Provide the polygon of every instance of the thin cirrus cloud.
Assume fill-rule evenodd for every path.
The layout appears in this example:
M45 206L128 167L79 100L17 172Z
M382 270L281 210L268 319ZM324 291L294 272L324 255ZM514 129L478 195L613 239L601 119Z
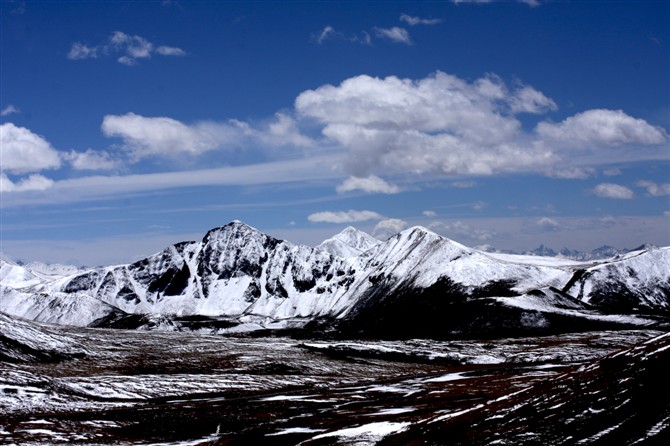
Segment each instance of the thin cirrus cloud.
M415 16L411 16L404 13L400 15L400 21L407 23L409 26L426 25L436 25L442 22L444 20L437 18L423 18Z
M362 31L358 34L350 34L348 35L340 31L335 30L332 26L327 25L320 31L312 35L312 40L320 45L329 40L340 40L367 45L372 45L372 39L370 35L367 31Z
M598 196L604 198L615 199L619 199L626 200L634 198L635 194L632 190L624 186L618 184L610 183L602 183L595 186L593 193Z
M368 210L349 210L347 211L335 211L337 212L329 211L318 212L308 215L308 221L315 223L347 223L362 222L372 220L384 220L383 216L376 212Z
M140 60L150 58L154 53L163 56L185 56L186 52L180 48L162 45L156 46L145 38L137 35L130 35L116 30L105 42L97 45L91 46L78 42L73 43L68 53L67 58L71 60L96 59L108 56L115 56L118 63L130 66L136 65Z

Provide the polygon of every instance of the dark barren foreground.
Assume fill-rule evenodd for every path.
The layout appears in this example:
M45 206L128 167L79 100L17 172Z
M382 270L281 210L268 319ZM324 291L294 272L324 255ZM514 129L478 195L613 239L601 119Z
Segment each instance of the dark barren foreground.
M445 341L346 341L299 340L283 337L221 337L176 333L91 329L49 326L5 317L0 346L0 444L10 444L274 445L349 445L590 444L670 444L670 334L648 330L587 332L544 337Z

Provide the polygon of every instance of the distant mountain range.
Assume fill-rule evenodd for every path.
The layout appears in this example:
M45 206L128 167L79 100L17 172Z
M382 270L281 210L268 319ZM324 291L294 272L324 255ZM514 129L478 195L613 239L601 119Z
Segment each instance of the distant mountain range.
M62 267L19 265L6 258L0 259L0 311L29 319L62 324L172 330L197 330L212 333L227 333L260 329L290 329L337 336L370 336L392 338L474 336L525 333L544 333L596 328L663 325L670 314L670 249L647 246L626 253L603 250L577 261L562 257L502 254L470 248L420 227L409 228L383 242L350 227L314 248L278 240L236 220L224 226L210 230L201 241L181 242L134 263L79 271ZM615 255L605 259L595 259L607 252ZM551 252L542 246L539 252Z

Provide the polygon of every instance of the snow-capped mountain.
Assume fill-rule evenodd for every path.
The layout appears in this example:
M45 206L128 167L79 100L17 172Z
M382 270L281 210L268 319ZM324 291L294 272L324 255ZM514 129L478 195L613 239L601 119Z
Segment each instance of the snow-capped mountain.
M381 241L366 233L349 226L338 234L322 242L317 248L333 254L335 256L345 258L352 258L360 255L381 243Z
M481 333L502 327L509 331L546 329L557 330L560 325L617 324L648 324L652 321L634 316L610 317L607 312L670 314L670 248L646 249L603 261L579 262L558 258L490 253L472 249L420 227L410 228L382 242L351 227L314 248L275 239L237 220L207 233L201 242L182 242L132 264L93 269L65 277L46 279L35 275L17 265L3 266L2 282L4 297L0 301L0 311L42 321L84 325L104 324L129 315L157 314L169 317L204 316L274 327L302 325L314 320L351 334L381 334L385 336L444 336L452 334Z

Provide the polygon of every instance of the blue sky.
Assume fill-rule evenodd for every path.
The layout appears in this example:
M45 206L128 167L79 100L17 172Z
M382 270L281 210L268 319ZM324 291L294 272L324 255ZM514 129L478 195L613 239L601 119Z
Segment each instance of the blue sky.
M422 225L469 246L491 245L500 249L529 250L541 244L587 250L606 244L629 249L644 243L670 246L670 3L663 1L425 1L411 2L265 1L261 2L111 1L1 1L0 8L1 237L3 253L17 259L94 265L133 261L178 241L200 239L208 229L238 219L282 239L313 245L351 225L382 238L412 225Z

